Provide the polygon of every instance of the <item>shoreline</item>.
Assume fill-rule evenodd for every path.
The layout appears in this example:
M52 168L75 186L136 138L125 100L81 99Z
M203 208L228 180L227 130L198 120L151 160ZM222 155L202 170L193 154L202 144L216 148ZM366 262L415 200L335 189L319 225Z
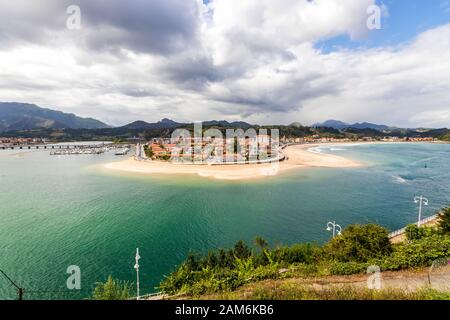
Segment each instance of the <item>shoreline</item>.
M310 149L322 146L327 146L336 145L336 143L325 143L321 144L311 144L287 146L282 152L286 157L285 161L263 164L208 165L178 164L169 162L155 161L140 161L136 160L132 157L122 161L108 163L103 166L111 170L126 172L141 173L148 175L154 174L179 175L188 174L208 178L223 180L242 180L259 179L277 175L294 169L320 167L325 168L350 168L363 166L362 163L346 158L340 156L324 153L319 153L311 151ZM355 143L342 143L338 145L355 145ZM374 144L370 142L357 144Z

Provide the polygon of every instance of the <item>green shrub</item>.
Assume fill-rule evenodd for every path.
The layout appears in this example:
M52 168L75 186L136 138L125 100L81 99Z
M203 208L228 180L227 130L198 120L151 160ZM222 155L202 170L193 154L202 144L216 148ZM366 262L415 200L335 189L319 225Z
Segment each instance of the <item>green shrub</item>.
M244 242L245 241L239 240L235 245L233 249L234 256L240 259L246 259L250 257L252 253L250 249L248 247Z
M279 263L285 263L289 264L296 263L304 263L308 264L312 263L314 259L314 255L315 247L310 244L296 244L292 246L285 246L274 249L271 253L271 258L275 261Z
M443 209L441 213L439 215L439 220L438 227L440 231L444 234L450 234L450 206L447 206L449 207Z
M196 296L206 293L213 293L233 290L245 284L265 279L274 279L288 277L294 275L299 276L348 275L366 272L369 265L378 265L383 270L397 270L401 269L428 266L436 259L450 256L450 235L439 233L431 228L418 228L412 225L408 227L410 241L392 245L388 238L388 233L386 229L376 225L352 225L345 229L342 234L323 246L318 246L310 244L298 244L270 249L266 241L259 237L256 242L260 249L256 253L251 251L243 241L237 242L232 249L222 249L211 251L204 255L190 253L184 263L162 281L159 287L162 291L169 294L184 293ZM279 273L280 268L287 268L293 272ZM428 294L433 295L432 290Z
M370 264L366 263L350 262L339 262L335 261L337 262L332 262L330 266L330 274L335 275L350 275L355 274L362 273L366 272L367 269Z
M294 271L295 271L295 275L308 276L315 276L318 274L319 270L319 268L317 264L307 264L301 263L299 264L293 264L289 267Z
M131 285L127 282L122 281L114 279L110 275L107 280L103 283L99 282L94 289L92 297L95 300L126 300L130 298Z
M411 224L406 227L405 233L408 240L415 240L430 236L436 232L434 228L425 226L421 227L419 227L415 224Z
M351 225L344 230L341 235L334 238L326 245L326 251L331 259L343 262L348 262L352 261L359 262L366 262L371 259L388 255L392 250L391 244L388 235L388 231L383 227L373 224L369 224L367 225Z
M435 260L439 258L444 258L450 256L450 236L434 234L432 236L397 244L395 246L392 254L381 259L373 263L379 265L385 270L396 270L415 267L429 266Z

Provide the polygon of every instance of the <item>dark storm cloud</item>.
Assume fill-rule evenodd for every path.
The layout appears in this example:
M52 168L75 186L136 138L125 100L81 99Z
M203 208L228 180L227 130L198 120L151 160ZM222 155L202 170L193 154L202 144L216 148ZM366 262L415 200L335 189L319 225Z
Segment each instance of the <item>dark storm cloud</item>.
M86 1L80 1L80 6L89 28L93 28L99 32L93 32L88 39L89 46L96 48L124 47L136 51L149 53L166 54L172 53L195 44L199 20L199 13L197 3L192 0L145 0L123 1L119 0L101 1Z
M225 76L220 67L214 66L211 58L206 55L200 54L188 54L175 57L162 66L160 72L164 76L170 81L184 88L192 90L203 90L208 83L215 82L223 80Z
M340 90L340 84L338 80L334 79L326 80L324 73L316 72L305 75L290 74L290 72L282 71L288 74L288 78L281 82L282 83L267 86L259 85L260 78L256 78L251 81L241 82L236 83L232 82L226 82L227 90L221 94L215 94L213 93L208 96L211 100L242 106L238 108L243 115L248 116L260 113L271 112L288 112L296 110L301 106L302 102L321 96L338 94Z
M145 97L154 97L160 95L160 94L161 93L156 90L149 89L145 88L127 88L123 90L119 90L121 93L127 96L140 98Z
M30 1L16 0L1 4L0 19L0 45L2 46L25 42L44 44L50 43L58 32L64 32L68 39L83 37L82 43L94 50L101 50L116 51L123 48L139 52L167 55L195 45L199 21L199 9L196 0L135 0L131 1L115 0L45 0ZM69 31L66 27L66 21L69 16L66 11L70 5L78 5L81 10L81 29Z

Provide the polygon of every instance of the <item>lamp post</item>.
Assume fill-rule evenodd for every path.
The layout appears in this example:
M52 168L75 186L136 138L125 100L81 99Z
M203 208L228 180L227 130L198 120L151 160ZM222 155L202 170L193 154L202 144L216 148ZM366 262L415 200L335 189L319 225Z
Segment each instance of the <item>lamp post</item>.
M140 296L139 279L139 261L140 257L139 252L139 248L136 248L135 264L134 267L136 271L137 281L136 285L137 287L137 300L140 300Z
M333 238L335 238L337 232L337 235L341 235L342 228L341 227L341 226L334 221L332 222L328 222L327 225L327 231L332 231L333 233Z
M418 222L417 224L419 228L420 226L420 225L422 214L422 209L423 205L429 206L428 205L428 199L420 195L421 196L416 196L414 197L414 201L415 203L419 203L419 211Z

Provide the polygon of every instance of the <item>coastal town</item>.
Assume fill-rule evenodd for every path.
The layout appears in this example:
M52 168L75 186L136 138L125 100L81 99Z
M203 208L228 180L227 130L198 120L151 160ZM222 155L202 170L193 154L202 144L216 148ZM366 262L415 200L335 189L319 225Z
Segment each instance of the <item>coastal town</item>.
M282 149L289 145L302 145L319 144L342 143L383 142L389 143L400 142L434 142L439 140L431 137L414 137L410 138L388 137L381 138L365 137L358 139L343 138L343 139L315 136L300 138L292 138L284 137L280 138L276 145L271 147L272 139L267 135L259 135L254 138L245 138L233 140L228 139L215 139L211 142L204 139L198 141L193 138L187 142L189 152L184 152L182 148L170 138L154 138L147 142L143 143L137 143L135 157L139 160L160 160L167 161L176 158L186 160L209 160L218 164L218 158L227 160L231 153L232 157L228 162L241 163L248 163L252 161L258 161L270 159L280 161L284 160L284 156L276 157L278 153L282 154ZM196 155L194 151L196 145L201 147L202 151ZM239 150L236 144L239 140Z
M389 137L363 137L355 139L345 138L322 137L319 135L311 135L313 136L301 137L285 137L287 136L280 137L280 143L286 144L293 143L301 144L304 143L331 143L354 142L373 142L377 141L386 142L431 142L440 140L434 137L395 137L397 136ZM12 137L0 137L0 148L5 148L21 146L25 146L42 145L56 143L57 141L45 138ZM132 143L133 141L139 143L146 143L155 149L155 153L162 155L166 154L167 149L172 149L175 145L171 143L170 138L152 138L151 140L147 141L141 137L133 137L124 143ZM265 138L261 137L259 138L263 139Z

